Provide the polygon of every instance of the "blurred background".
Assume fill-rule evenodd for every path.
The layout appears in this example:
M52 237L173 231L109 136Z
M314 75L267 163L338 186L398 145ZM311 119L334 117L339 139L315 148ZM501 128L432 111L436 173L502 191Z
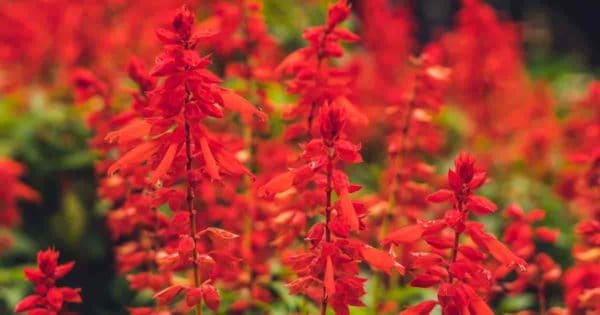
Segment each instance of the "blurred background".
M0 117L0 156L7 156L23 163L28 168L23 180L41 194L41 203L20 203L22 224L13 229L0 231L11 234L13 245L0 256L0 314L11 314L15 303L32 288L23 280L22 267L33 264L37 250L53 246L61 251L61 261L76 260L78 265L64 280L64 284L82 288L85 304L73 308L84 314L125 314L125 306L147 297L139 297L129 290L125 280L115 275L109 235L105 227L104 214L107 207L95 197L94 153L89 150L87 141L91 135L82 118L86 109L74 105L73 91L68 76L70 70L79 67L92 68L98 73L121 73L125 77L125 64L130 55L153 56L159 45L153 37L153 30L171 16L167 13L178 7L179 3L155 4L151 1L55 1L4 1L0 3ZM529 76L543 81L552 87L556 104L568 104L585 93L586 84L595 73L600 62L597 14L600 10L600 1L504 1L488 1L502 18L514 20L518 27ZM546 174L527 176L525 166L516 164L508 172L492 169L491 177L496 179L485 192L504 207L511 200L520 202L524 208L540 207L548 210L548 224L564 229L558 248L551 249L562 265L570 264L570 246L573 241L572 226L560 222L570 222L565 203L553 190L554 180ZM301 35L304 28L323 23L328 1L294 1L264 0L265 19L270 31L278 40L286 53L304 45ZM455 15L461 6L460 1L436 0L411 1L389 0L392 6L407 8L417 42L416 47L438 37L454 25ZM442 115L441 121L451 130L461 130L461 120L453 115L460 115L451 111ZM378 173L375 169L367 176L356 171L355 179L372 190ZM366 143L364 154L367 160L377 159L377 145ZM361 34L361 14L356 14L348 27ZM447 152L455 152L462 146L460 137L447 144ZM449 153L447 158L436 162L438 171L443 172L453 156ZM531 303L526 296L518 300L503 301L505 309L511 309L510 303ZM556 287L555 296L548 297L552 304L560 304L560 289ZM354 0L353 9L359 13L366 1ZM217 56L214 68L221 76L223 71ZM199 16L211 14L198 10ZM391 35L398 30L389 28ZM489 223L494 228L494 218Z

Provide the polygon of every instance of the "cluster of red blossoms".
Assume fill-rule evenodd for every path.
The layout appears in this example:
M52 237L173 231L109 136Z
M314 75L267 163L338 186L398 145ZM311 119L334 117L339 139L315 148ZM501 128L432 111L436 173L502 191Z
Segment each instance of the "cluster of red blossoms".
M493 278L493 263L489 262L485 253L489 253L499 264L500 268L526 270L526 262L515 254L492 235L484 231L482 224L468 219L470 214L485 215L495 212L497 208L491 201L481 196L474 195L474 191L486 181L486 172L475 169L475 162L472 156L462 152L455 161L455 170L448 170L448 184L451 189L441 189L426 197L428 201L436 203L449 202L453 207L445 212L443 219L429 220L406 226L388 235L383 241L383 246L397 246L405 244L411 245L409 263L405 266L409 272L414 275L409 285L420 287L430 287L437 286L438 297L437 301L426 301L405 310L402 314L427 314L439 303L444 314L494 314L484 300L492 291L494 283ZM462 244L461 237L468 236L473 244ZM427 245L414 244L422 241Z
M148 231L146 247L142 239L121 248L121 270L125 273L149 264L161 275L145 272L128 276L132 287L136 289L165 287L154 295L160 305L168 304L181 294L186 300L176 308L195 308L200 312L202 301L211 309L217 309L221 300L213 283L214 279L227 272L230 264L237 259L226 244L239 236L222 229L208 226L210 219L203 208L217 206L206 196L210 186L225 182L230 177L249 175L249 171L235 157L228 147L226 136L211 130L201 122L210 118L223 118L226 111L236 112L245 117L256 116L263 120L265 115L244 99L233 92L219 86L220 80L205 68L211 63L208 56L202 57L194 50L200 43L215 34L211 29L194 29L195 16L186 6L174 16L170 28L159 28L157 35L164 45L163 52L157 57L155 66L150 72L151 77L164 78L154 87L150 78L139 72L139 68L132 68L132 75L140 85L142 92L138 95L139 109L136 117L119 130L108 134L108 138L118 142L119 151L124 153L108 170L109 175L119 172L119 176L137 176L141 183L135 198L127 197L133 204L124 205L131 211L124 216L134 225L138 222L132 214L140 215ZM176 280L167 275L188 270L189 281ZM167 218L159 213L158 208L167 203L173 215ZM140 165L145 165L151 173L149 177L138 173ZM145 315L146 308L131 310ZM124 218L118 215L116 220ZM145 86L152 88L146 91Z
M591 83L588 95L567 109L556 107L548 85L527 75L517 25L505 20L481 0L463 0L453 29L439 35L435 41L418 48L410 4L400 1L372 0L338 1L330 5L323 24L306 28L301 35L307 45L285 55L287 45L269 33L261 0L241 0L176 3L169 1L102 1L98 3L53 0L34 11L37 1L0 4L0 26L23 25L21 32L0 31L0 64L15 72L15 82L0 81L0 89L38 81L53 89L69 81L74 91L73 101L86 111L86 125L93 133L88 146L96 155L97 194L106 207L106 220L113 246L116 273L127 279L131 291L152 292L153 299L126 308L131 315L200 314L208 309L229 314L271 313L270 305L286 299L286 294L298 295L301 303L286 305L289 314L349 315L352 307L365 307L375 314L426 315L438 309L445 315L493 314L508 296L530 293L536 298L518 310L520 314L595 314L600 307L600 83ZM25 268L25 277L35 284L35 293L22 299L15 311L36 315L68 314L66 303L82 303L79 290L55 285L75 264L58 265L58 251L39 251L37 269ZM546 218L558 216L552 209L540 210L503 184L517 182L525 169L533 187L551 184L577 219L573 266L563 266L554 251L562 250L558 229ZM1 159L0 175L5 181L0 193L0 255L11 243L3 231L19 224L18 201L38 201L37 194L20 180L25 168L12 160ZM436 168L464 148L474 153L459 153L446 177L437 175ZM398 298L403 287L422 288L423 296ZM564 293L564 309L549 297L558 291ZM57 41L47 35L46 30L58 30ZM111 36L98 36L91 29L101 29ZM278 290L276 283L285 283L289 292ZM128 80L115 75L125 68ZM492 199L505 209L502 217ZM534 209L525 212L516 201ZM29 24L29 12L39 22ZM178 8L172 16L163 13Z
M37 192L22 182L20 178L25 171L25 167L21 164L15 161L5 158L0 158L0 176L4 182L3 188L0 191L0 228L11 228L20 223L20 217L18 207L18 201L39 201L39 196ZM12 242L10 234L2 233L0 236L0 256L5 249L9 248Z
M304 238L309 244L309 250L291 254L283 259L299 277L288 284L291 293L307 295L321 304L321 314L326 314L328 304L339 314L349 314L349 305L362 306L361 298L365 293L363 286L366 279L359 277L359 262L365 261L375 268L390 273L393 267L403 272L403 268L384 252L370 246L362 241L350 238L352 234L365 228L366 207L361 202L353 202L350 198L351 193L358 191L362 187L350 183L348 176L343 171L343 164L361 163L360 145L348 140L347 128L351 125L363 124L365 119L349 100L350 93L348 86L353 80L353 74L335 67L330 59L343 56L343 49L339 41L356 41L359 37L347 30L338 27L349 15L350 9L346 2L341 1L330 7L326 24L306 30L303 37L311 44L289 55L278 68L280 72L296 74L288 83L288 92L300 95L297 103L286 118L296 121L286 129L286 139L292 140L304 134L308 142L301 145L302 153L292 169L276 176L260 188L261 195L268 197L293 189L286 197L292 206L304 212L318 211L324 219L318 221L309 228ZM338 201L333 199L334 191Z
M80 289L75 289L68 287L57 287L55 282L70 272L74 266L75 262L71 262L63 264L58 264L59 253L51 248L38 253L37 260L38 268L25 268L24 272L27 279L35 284L35 293L24 298L15 308L15 312L19 313L23 312L29 315L54 315L63 314L65 303L81 303L82 301L79 293Z

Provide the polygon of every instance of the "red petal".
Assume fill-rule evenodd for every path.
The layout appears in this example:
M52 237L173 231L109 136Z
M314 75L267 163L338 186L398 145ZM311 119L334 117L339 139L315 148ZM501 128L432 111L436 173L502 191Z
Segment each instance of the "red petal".
M149 182L154 183L158 180L164 176L171 166L177 152L178 144L171 144L167 149L165 154L163 158L159 164L154 171L152 176Z
M49 305L53 308L57 310L59 310L62 308L64 300L63 297L61 290L57 288L50 288L46 295L46 300Z
M25 267L24 270L25 277L32 282L36 283L41 282L44 277L43 273L40 270L27 267Z
M202 285L201 289L202 291L204 301L209 308L214 311L216 311L219 307L221 300L219 294L214 286L210 285Z
M392 257L385 252L372 247L367 245L367 246L362 247L362 254L368 264L375 269L383 271L387 273L387 274L391 274L392 270L397 264L393 257Z
M191 39L192 42L196 42L202 39L205 39L213 36L219 33L220 32L218 29L214 28L203 28L199 30L192 34Z
M475 173L472 179L469 183L469 188L471 188L473 190L481 186L484 182L486 178L486 173L484 172L479 172Z
M81 297L79 292L82 291L79 289L75 289L67 287L61 287L63 288L59 288L62 294L64 302L65 301L71 303L81 303L82 301Z
M158 302L158 303L162 305L170 303L183 289L183 287L179 285L173 285L155 294L154 297Z
M328 256L326 261L326 265L324 277L324 284L326 291L328 297L330 297L334 294L336 290L334 277L334 273L333 264L331 258L331 256Z
M42 299L42 297L38 295L29 295L19 302L16 307L15 310L16 313L23 312L30 310L37 306L38 304Z
M286 285L289 289L291 295L292 294L305 293L309 287L314 286L319 281L312 276L304 276L306 277L301 277L291 282Z
M152 76L163 76L171 74L177 72L178 64L175 60L169 57L167 57L163 56L161 59L160 55L156 60L155 66L151 69L150 74Z
M259 197L265 198L269 198L273 197L276 193L282 192L292 187L294 179L294 174L291 172L286 172L273 177L269 182L258 189L258 193Z
M544 219L546 214L544 210L540 209L534 209L530 211L526 214L527 221L532 222L536 222L540 221Z
M428 274L418 274L410 283L410 285L416 287L420 287L425 288L430 287L440 282L442 280L437 276L436 276Z
M339 197L340 201L341 214L344 219L349 225L351 230L357 231L359 228L359 220L353 205L349 198L349 195L347 189L341 189Z
M164 43L167 44L174 44L178 42L180 38L178 34L164 28L160 28L156 30L156 34L159 40Z
M483 215L492 213L496 211L497 209L496 205L485 197L477 196L471 196L467 205L467 208L476 213L477 214Z
M228 240L235 239L239 237L240 236L236 234L223 229L213 227L209 227L199 232L198 235L202 235L208 233L212 237L222 240Z
M450 170L448 172L448 182L450 186L453 190L457 191L461 189L461 180L460 178L454 171Z
M412 225L406 226L389 234L382 242L383 245L386 246L390 243L396 244L406 244L413 243L420 239L422 235L425 230L425 228L419 224Z
M221 178L219 174L219 168L216 162L208 144L206 137L201 137L200 140L201 151L202 151L206 169L207 172L213 180L220 180Z
M319 243L323 238L325 231L325 223L321 222L317 223L311 227L305 239L305 240L310 241L313 245L313 246Z
M182 235L179 241L177 250L181 257L184 258L189 258L193 253L195 247L194 240L191 236L187 235Z
M485 259L486 255L478 249L475 248L470 246L464 246L464 245L459 247L459 252L464 256L472 260L476 261L480 261Z
M451 198L454 194L451 190L443 189L441 189L431 194L426 197L426 200L430 202L438 203L446 201Z
M263 112L257 109L255 106L245 99L237 94L229 90L222 90L220 93L226 108L230 108L234 111L239 113L246 122L251 122L254 115L261 121L267 120L267 115Z
M333 33L334 35L338 36L341 40L349 42L355 42L360 40L360 37L352 32L345 29L340 29L342 28L338 29L335 29Z
M535 230L536 235L537 235L542 241L550 243L555 243L557 240L559 236L560 232L560 230L556 229L551 229L547 227L540 227Z
M203 293L202 294L202 289L198 288L190 288L186 293L186 295L185 300L188 307L192 307L198 304L202 299Z
M54 276L55 279L59 279L63 277L72 270L76 262L72 261L58 266L57 267L55 271Z
M476 299L472 299L470 304L469 307L471 314L484 315L494 315L493 311L491 309L488 305L483 299L479 298L474 298Z
M299 63L304 61L305 57L303 48L290 54L279 64L275 70L276 73L280 74L286 72L287 72L294 67Z
M484 248L498 261L505 264L510 267L518 266L521 271L525 271L527 263L521 258L515 255L512 251L499 241L492 235L484 232L480 224L471 224L466 231L477 245Z
M14 196L21 199L34 202L39 202L40 200L40 195L35 190L28 186L22 183L18 182L14 183L12 188Z
M151 132L152 125L141 119L137 119L132 121L120 129L112 132L108 133L105 140L111 143L116 141L120 144L128 143L134 141L141 140Z
M154 142L146 142L139 145L126 153L118 160L108 169L108 174L112 175L121 168L126 167L133 165L139 165L155 152L157 148L157 144Z

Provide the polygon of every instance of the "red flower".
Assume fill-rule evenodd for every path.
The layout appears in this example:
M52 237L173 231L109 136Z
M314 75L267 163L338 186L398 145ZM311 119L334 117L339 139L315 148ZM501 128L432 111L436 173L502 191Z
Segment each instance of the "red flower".
M434 203L449 202L454 206L444 214L444 220L422 221L404 227L387 235L383 242L384 246L409 245L416 246L421 239L432 248L430 252L414 252L408 267L414 274L410 285L417 287L431 287L438 286L438 300L434 302L430 302L406 309L403 314L428 314L433 308L436 302L442 307L443 314L465 315L470 314L494 314L482 297L490 292L494 285L492 273L484 263L486 257L481 251L487 252L507 268L518 267L520 271L525 271L526 262L515 254L492 235L484 232L482 223L469 221L469 213L485 214L495 211L497 207L486 198L474 195L474 191L485 182L485 172L476 169L474 158L466 153L461 153L455 160L455 170L448 170L448 184L452 190L440 190L428 196L427 200ZM460 245L460 237L464 234L468 235L478 248ZM439 255L448 249L450 250L449 258ZM454 233L446 233L450 229Z
M27 312L29 314L57 314L64 309L64 303L81 303L82 301L79 293L81 289L75 289L68 287L57 287L55 283L59 279L63 277L73 269L74 262L59 265L58 262L59 253L51 249L38 252L37 261L38 266L34 269L25 267L24 272L27 279L35 284L35 294L27 296L15 307L15 313Z
M20 181L19 177L21 177L25 171L25 167L19 163L9 159L0 157L0 177L2 177L4 181L2 192L0 194L0 226L11 227L17 224L20 220L17 204L19 200L34 202L39 201L39 197L38 193L28 186Z

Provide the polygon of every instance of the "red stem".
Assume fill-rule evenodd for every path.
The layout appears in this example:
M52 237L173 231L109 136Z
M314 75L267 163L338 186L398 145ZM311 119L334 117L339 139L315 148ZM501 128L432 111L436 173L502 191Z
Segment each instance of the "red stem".
M454 242L452 250L450 263L448 267L449 270L450 266L450 265L456 261L458 251L460 236L463 233L455 230L454 238ZM463 213L464 207L463 202L459 201L456 206L457 210L461 213ZM449 282L452 283L453 281L453 277L451 272L449 272Z
M331 213L331 203L332 190L333 160L334 150L331 143L327 143L328 151L327 174L326 199L325 216L325 238L326 242L331 242L331 233L329 228L329 224ZM321 315L325 315L327 310L328 298L325 287L324 285L323 290L321 310Z
M197 228L196 224L197 212L193 207L194 201L194 195L193 186L191 180L192 161L191 144L191 135L190 128L185 109L184 110L184 118L185 140L186 164L186 204L190 220L190 236L192 237L194 245L193 248L193 267L194 287L199 287L199 272L197 264L197 256L198 258L196 239ZM196 306L195 311L197 315L201 315L202 311L201 300ZM186 91L189 95L186 99L186 105L190 94L186 85Z

